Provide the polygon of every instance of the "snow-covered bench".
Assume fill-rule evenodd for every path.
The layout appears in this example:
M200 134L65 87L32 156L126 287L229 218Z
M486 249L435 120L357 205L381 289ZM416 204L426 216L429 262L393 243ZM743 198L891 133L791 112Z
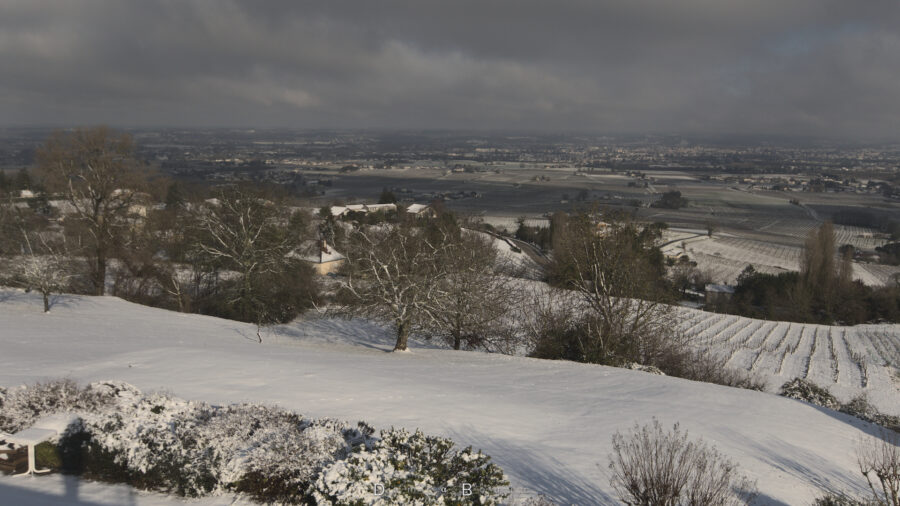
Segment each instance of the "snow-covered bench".
M28 466L25 472L17 474L17 476L39 474L49 472L51 469L36 469L35 464L35 446L45 441L48 441L58 435L58 431L53 429L37 428L33 427L14 434L0 434L0 439L21 447L27 447L27 458ZM21 453L15 454L20 450L7 450L9 457L15 462L11 462L12 472L21 464Z

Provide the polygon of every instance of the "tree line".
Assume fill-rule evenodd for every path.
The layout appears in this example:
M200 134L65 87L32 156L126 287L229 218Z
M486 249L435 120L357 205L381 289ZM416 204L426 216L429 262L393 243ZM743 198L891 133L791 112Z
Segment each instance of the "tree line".
M298 252L311 233L311 217L275 189L256 186L228 185L212 188L186 186L155 174L135 157L132 137L100 127L55 133L38 151L36 164L30 172L31 189L39 196L23 201L11 198L0 207L0 245L2 283L41 291L46 311L50 309L51 295L62 291L100 295L110 294L141 303L189 312L197 312L263 324L288 321L316 302L317 286L310 267L299 260Z
M877 287L867 286L861 281L853 279L853 248L837 248L833 223L825 222L819 228L812 230L806 239L801 257L800 271L771 274L759 272L749 265L738 278L733 297L712 305L710 309L757 318L812 323L850 325L871 322L900 322L900 280L894 280L886 286Z

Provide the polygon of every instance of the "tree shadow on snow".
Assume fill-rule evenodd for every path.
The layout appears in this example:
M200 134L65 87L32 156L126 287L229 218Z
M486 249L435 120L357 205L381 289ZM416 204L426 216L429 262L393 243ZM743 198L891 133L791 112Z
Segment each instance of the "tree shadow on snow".
M82 479L72 475L61 475L60 477L63 481L63 489L60 495L45 491L40 491L29 488L15 486L17 480L42 479L33 477L13 477L8 480L0 481L0 504L14 504L24 506L104 506L112 503L106 501L100 503L85 499L79 498L79 490ZM115 489L107 491L106 495L112 494L116 497L109 498L124 506L130 506L136 504L135 499L138 493L133 488L121 485L116 486L106 485Z
M869 435L884 440L885 431L890 430L873 423L868 422L854 416L843 413L816 405L807 403L815 409L837 420L845 423Z
M49 296L49 305L51 310L56 307L69 308L75 307L79 305L79 298L71 295L65 294L57 294Z
M528 488L535 492L546 496L558 504L581 504L614 505L619 503L615 498L602 491L597 485L586 480L578 474L571 471L567 465L551 456L541 453L539 449L504 439L498 439L468 427L461 431L452 431L449 435L458 445L467 446L471 444L474 448L480 449L492 457L492 461L501 466L508 477L520 482L528 483Z
M749 456L767 464L780 471L813 485L824 494L831 492L865 492L865 487L853 473L826 460L819 454L780 438L773 438L763 441L755 440L738 432L725 428L721 431L729 441L736 442L747 450ZM778 501L760 493L759 498L760 504L782 504ZM772 502L767 503L761 500L765 497Z
M362 318L316 317L297 320L289 324L272 327L272 331L278 336L284 337L287 341L317 343L340 344L364 347L388 352L392 351L396 341L396 336L392 329ZM410 348L442 348L433 344L411 336L409 342Z

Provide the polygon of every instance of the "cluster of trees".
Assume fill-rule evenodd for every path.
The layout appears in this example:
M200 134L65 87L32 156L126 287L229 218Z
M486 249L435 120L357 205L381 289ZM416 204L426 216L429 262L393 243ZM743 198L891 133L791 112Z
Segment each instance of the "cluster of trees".
M500 263L490 236L467 228L451 213L443 212L435 220L407 221L386 225L357 227L350 232L346 241L347 261L338 296L346 311L385 322L394 328L397 336L395 350L406 351L409 335L414 332L425 337L439 339L458 350L479 348L503 352L510 352L513 336L508 316L516 304L516 291L512 285L513 279L497 268Z
M298 259L302 244L311 238L309 215L287 205L276 193L259 188L228 186L187 193L180 185L155 176L135 156L131 137L101 127L54 134L38 152L33 178L42 188L44 202L51 196L55 205L27 206L11 200L0 205L0 252L3 256L0 273L5 283L41 291L48 311L51 294L62 290L99 295L110 293L133 301L185 311L194 311L263 324L290 320L316 300L317 289L311 268Z
M678 330L678 315L673 304L678 299L678 288L667 273L665 258L659 247L664 223L645 224L634 221L629 214L607 211L601 223L593 212L556 217L552 263L548 269L550 287L534 294L523 315L524 331L532 356L549 359L562 359L616 366L647 368L675 376L742 387L760 389L761 385L750 377L724 368L721 359L707 351L692 347L684 334Z
M723 301L712 309L759 318L803 322L833 324L856 324L874 321L900 322L900 285L880 287L871 287L852 279L852 248L836 249L833 224L826 222L819 228L811 232L806 241L802 257L800 271L775 274L759 273L749 265L739 277L734 295L730 301Z
M659 200L652 203L650 207L670 209L679 209L688 205L688 199L682 196L681 191L674 190L663 193Z

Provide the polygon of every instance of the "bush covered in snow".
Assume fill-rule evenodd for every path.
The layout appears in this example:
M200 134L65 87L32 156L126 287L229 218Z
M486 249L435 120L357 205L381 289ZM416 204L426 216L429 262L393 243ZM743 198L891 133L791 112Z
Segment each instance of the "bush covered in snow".
M800 378L796 378L782 385L780 395L791 398L805 401L815 405L839 411L900 433L900 417L880 413L875 407L870 404L864 393L843 404L838 401L827 389L809 381Z
M841 405L832 394L826 389L810 381L800 378L795 378L787 382L781 387L780 395L790 398L804 401L819 406L837 410Z
M231 489L269 500L298 501L322 468L336 459L346 458L356 445L367 445L371 430L364 426L351 428L342 422L327 420L309 420L283 409L247 404L223 407L187 401L161 394L122 398L115 409L84 415L81 423L70 428L63 443L69 463L75 457L84 464L84 473L97 478L118 481L123 480L142 488L159 489L187 496L200 496L216 491Z
M483 454L470 448L456 449L451 440L398 430L383 431L380 439L373 437L374 430L363 422L354 426L331 419L308 419L285 409L251 404L219 406L185 400L166 394L144 394L126 383L99 382L82 389L71 381L63 380L0 392L0 430L12 432L26 428L43 416L63 411L79 414L60 439L58 448L64 470L86 477L194 497L224 492L241 492L261 502L288 504L382 504L392 496L395 503L448 504L495 504L507 485L502 470ZM383 492L372 488L373 483L383 484Z
M7 390L0 388L0 432L14 433L30 426L41 417L62 412L95 412L109 406L114 402L119 391L134 388L124 383L106 382L95 383L82 389L74 382L67 379L61 379Z
M319 504L379 505L384 504L464 504L485 505L496 504L507 496L505 490L508 485L501 469L490 461L490 457L479 452L473 452L471 446L457 451L452 440L424 435L421 431L410 433L402 429L393 429L381 432L381 438L372 449L358 452L347 459L335 462L325 469L316 482L314 496Z

